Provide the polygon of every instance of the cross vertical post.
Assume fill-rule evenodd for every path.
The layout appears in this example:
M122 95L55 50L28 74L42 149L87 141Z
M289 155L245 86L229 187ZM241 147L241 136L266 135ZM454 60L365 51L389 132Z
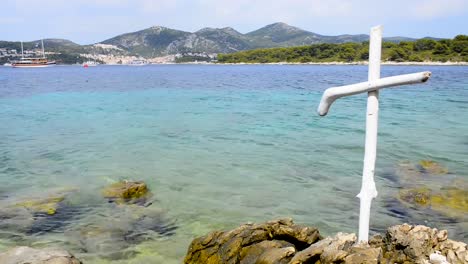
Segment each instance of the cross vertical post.
M374 179L377 147L378 120L379 104L379 90L368 91L366 122L365 151L364 159L362 185L360 193L357 196L360 200L359 233L358 241L368 241L370 215L370 211L372 199L377 198L377 191ZM382 41L382 26L377 26L372 28L371 29L370 36L368 82L371 84L380 78L381 45Z
M325 116L328 112L333 102L340 98L366 92L368 93L367 104L365 146L365 150L363 170L362 183L360 192L357 196L360 200L359 233L358 241L367 243L369 234L370 211L372 200L377 197L377 191L374 179L377 147L379 100L379 90L385 88L408 84L423 83L430 79L431 73L427 71L423 72L380 78L380 67L382 43L382 26L377 26L372 28L370 33L369 64L368 81L344 86L329 88L324 92L317 111L320 116Z

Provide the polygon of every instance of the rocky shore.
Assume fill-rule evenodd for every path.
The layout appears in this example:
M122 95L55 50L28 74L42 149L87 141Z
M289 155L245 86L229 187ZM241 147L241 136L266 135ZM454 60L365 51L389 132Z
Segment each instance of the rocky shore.
M303 63L297 62L285 62L263 63L251 63L247 62L235 63L214 63L220 65L368 65L368 61L346 62L334 61L332 62L307 62ZM400 62L394 61L384 61L380 63L383 65L404 66L468 66L468 62L454 62L446 61L448 62L434 61L413 62L411 61ZM211 62L206 64L212 64Z
M372 236L368 244L358 244L356 234L339 233L331 237L323 237L317 228L295 224L292 219L280 219L258 224L248 223L229 231L215 231L193 240L184 259L184 264L296 264L315 263L376 264L380 263L385 264L396 263L407 264L411 263L422 264L459 264L468 263L468 244L450 239L446 230L440 230L420 225L414 226L405 224L389 227L385 234ZM5 264L85 264L68 251L53 248L37 249L29 247L16 247L0 254L0 263Z
M415 226L404 224L390 227L384 235L377 235L371 238L368 244L357 244L356 234L339 233L332 237L322 237L318 229L295 224L292 219L281 219L259 224L246 224L229 231L216 231L194 240L189 247L184 263L189 264L205 263L213 264L217 263L242 264L290 264L313 263L346 263L350 264L371 263L416 263L420 264L433 263L449 263L453 264L468 263L468 247L466 243L450 240L446 231L419 225Z

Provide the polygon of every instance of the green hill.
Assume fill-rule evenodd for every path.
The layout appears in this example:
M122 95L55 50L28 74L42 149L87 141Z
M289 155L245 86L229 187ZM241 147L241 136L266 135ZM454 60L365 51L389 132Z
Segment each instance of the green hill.
M368 42L362 42L360 43L348 43L336 44L330 43L316 44L305 46L282 48L258 49L227 54L218 54L218 62L225 63L264 63L287 62L298 62L302 63L311 62L354 62L368 60ZM407 41L402 41L398 43L388 42L383 42L383 47L382 60L399 62L408 61L416 62L429 61L437 61L468 62L468 36L464 35L459 35L452 39L447 39L437 40L425 38L411 42Z

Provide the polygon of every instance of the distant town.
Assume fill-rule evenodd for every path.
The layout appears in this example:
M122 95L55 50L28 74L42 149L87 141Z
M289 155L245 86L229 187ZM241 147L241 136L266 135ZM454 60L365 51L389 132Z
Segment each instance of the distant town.
M122 55L113 53L112 51L123 51L123 50L113 45L103 44L94 44L93 47L97 50L105 51L101 53L79 53L74 63L69 63L71 62L61 60L61 57L66 56L68 53L45 51L45 56L57 59L60 64L80 64L84 61L94 61L103 64L115 65L140 64L165 64L185 62L207 62L216 60L217 54L213 53L209 54L205 53L195 53L191 52L183 53L179 53L149 58L145 58L141 56L133 55ZM37 48L31 49L24 49L22 54L19 49L0 48L0 61L2 64L17 60L22 57L27 58L41 57L44 55L41 49Z

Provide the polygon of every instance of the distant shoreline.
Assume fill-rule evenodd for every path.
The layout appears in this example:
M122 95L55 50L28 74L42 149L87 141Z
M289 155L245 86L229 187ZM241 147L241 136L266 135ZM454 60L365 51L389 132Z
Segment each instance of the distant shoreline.
M233 63L204 62L188 62L178 63L174 62L160 63L151 63L146 65L327 65L331 66L342 65L347 65L351 66L356 65L368 65L368 61L363 61L359 62L309 62L305 63L293 62L286 62L264 63L251 63L247 62ZM385 62L381 62L381 65L402 66L468 66L468 62L399 62L387 61ZM102 64L99 66L135 66L128 64ZM81 64L57 64L57 66L81 66ZM0 65L6 67L12 67L8 66Z
M362 61L358 62L309 62L305 63L287 62L265 63L250 63L246 62L236 63L183 63L186 64L208 64L231 65L368 65L368 61ZM468 62L400 62L388 61L386 62L381 62L382 65L405 66L468 66Z

